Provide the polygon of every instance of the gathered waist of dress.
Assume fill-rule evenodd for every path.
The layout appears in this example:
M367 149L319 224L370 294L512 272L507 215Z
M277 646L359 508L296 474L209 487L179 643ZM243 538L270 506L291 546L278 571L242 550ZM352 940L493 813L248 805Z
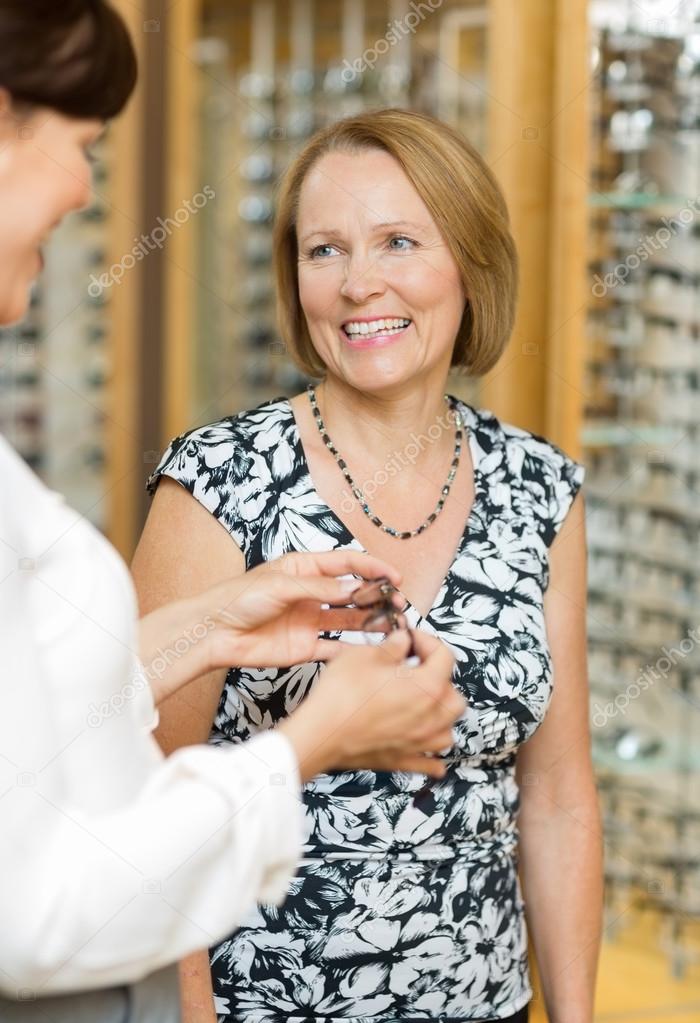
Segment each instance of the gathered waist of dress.
M476 834L470 839L441 842L427 842L414 845L398 842L387 843L383 848L368 844L362 848L350 848L332 844L309 843L304 846L302 862L328 862L337 860L363 862L368 861L425 862L466 861L474 863L492 863L496 857L512 857L517 848L518 840L517 823L513 820L499 830Z

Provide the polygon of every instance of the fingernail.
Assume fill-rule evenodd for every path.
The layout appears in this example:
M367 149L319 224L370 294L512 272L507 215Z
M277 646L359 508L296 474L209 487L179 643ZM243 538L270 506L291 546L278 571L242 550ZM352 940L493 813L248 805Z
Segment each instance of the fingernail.
M341 589L344 593L349 594L353 593L362 585L362 581L354 578L349 579L344 579L340 580Z

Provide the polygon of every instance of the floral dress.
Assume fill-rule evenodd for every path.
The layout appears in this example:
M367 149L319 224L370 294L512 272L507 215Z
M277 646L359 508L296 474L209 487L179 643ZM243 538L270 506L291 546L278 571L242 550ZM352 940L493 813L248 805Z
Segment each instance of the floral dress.
M282 909L261 904L235 933L210 951L218 1021L390 1023L398 1020L502 1020L525 1006L531 998L523 901L517 875L517 819L519 796L515 776L516 753L544 719L553 688L552 667L546 636L542 599L548 583L548 550L583 480L584 468L541 437L500 422L492 413L453 399L462 414L474 468L475 499L453 561L429 613L423 617L409 604L407 622L447 642L456 656L454 680L469 704L457 726L445 778L424 789L424 775L361 771L321 774L305 786L306 840L303 859ZM290 402L277 398L256 408L174 439L148 483L152 493L163 473L179 481L230 533L251 567L289 552L363 548L315 490ZM309 662L286 669L230 669L209 738L213 744L240 743L285 718L307 694L323 666Z

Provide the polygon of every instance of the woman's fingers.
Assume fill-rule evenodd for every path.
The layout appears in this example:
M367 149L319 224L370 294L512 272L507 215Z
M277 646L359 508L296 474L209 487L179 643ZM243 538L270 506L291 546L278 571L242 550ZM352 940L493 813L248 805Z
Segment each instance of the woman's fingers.
M347 679L350 683L354 678L353 671L356 667L361 680L366 680L368 670L375 672L377 667L376 660L382 661L386 664L398 666L406 659L410 647L408 630L399 629L390 633L383 642L377 645L353 644L337 640L318 639L316 646L317 659L329 661L337 659L341 654L345 655L347 667Z
M319 639L316 643L312 657L312 660L329 663L335 659L351 645L335 640Z
M451 749L454 745L455 740L451 726L442 728L429 734L422 733L415 741L415 748L421 752L442 753Z
M294 576L279 572L268 572L259 576L257 584L263 594L267 593L283 603L293 604L303 600L316 602L319 612L329 610L339 613L330 616L320 632L345 629L363 630L363 623L371 616L372 608L354 608L353 603L353 591L363 584L357 579L341 579L319 575L301 576ZM392 602L398 615L404 601L395 594Z
M357 608L353 606L353 592L362 585L362 580L319 574L321 568L341 573L349 560L356 563L359 559L363 560L363 570L383 573L387 567L382 562L365 555L343 551L322 555L289 555L251 570L244 576L222 585L223 605L221 609L222 618L230 624L245 628L248 619L258 624L271 619L285 608L307 602L309 623L316 625L319 632L350 631L386 632L391 622L380 621L367 623L372 616L372 608ZM316 565L312 574L297 574L283 571L285 558L311 558ZM406 603L399 593L394 593L391 598L398 626L404 627L406 623L401 612Z
M367 609L343 608L321 609L319 617L319 631L323 632L346 631L375 633L388 633L395 627L386 615L380 617L368 614ZM398 628L405 628L405 617L397 612L395 620Z
M429 634L422 630L412 629L411 635L416 653L422 662L426 661L436 651L448 649L444 643L436 637Z
M374 648L379 656L390 664L398 666L406 659L410 646L410 638L408 630L403 629L399 629L390 633L384 641L378 646Z
M294 553L285 555L278 560L279 568L297 575L309 575L320 574L324 576L339 576L353 574L369 580L385 576L397 587L401 580L401 574L391 565L366 553L344 549L328 552L318 553Z
M446 644L435 637L430 636L420 630L410 630L415 650L422 663L415 669L417 678L423 683L426 679L435 678L450 679L455 661L454 655ZM454 692L453 685L449 684L449 690Z
M442 745L435 748L439 750L453 744L451 730L452 726L465 712L467 705L465 699L456 689L450 680L449 672L452 663L449 659L439 675L425 670L430 668L429 661L416 668L408 669L406 681L415 685L413 704L422 711L420 718L409 724L409 732L416 740L416 747L425 748L422 743L439 731L442 736Z
M421 675L423 667L411 668L405 663L410 647L410 635L407 629L393 631L380 645L346 645L333 641L318 641L317 657L329 656L335 663L324 670L306 705L314 709L321 720L337 720L335 735L338 742L337 766L346 768L355 765L384 770L415 770L440 778L445 771L438 759L425 757L425 753L439 753L454 746L452 727L464 704L450 683L451 658L447 658L441 675Z
M418 683L429 692L433 699L432 713L424 722L421 731L421 736L442 728L451 727L453 723L463 715L467 706L465 699L454 687L449 681L437 687L431 683L428 691L427 684Z

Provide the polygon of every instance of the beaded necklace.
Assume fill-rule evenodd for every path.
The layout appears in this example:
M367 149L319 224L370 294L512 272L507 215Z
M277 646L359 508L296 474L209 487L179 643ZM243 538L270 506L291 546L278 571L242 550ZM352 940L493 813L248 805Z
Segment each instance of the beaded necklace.
M328 435L319 409L314 386L309 384L307 390L312 410L320 433L325 445L334 457L346 481L365 514L373 524L386 533L399 539L408 539L423 533L437 518L444 506L456 474L460 458L463 433L461 416L456 408L452 408L455 421L455 450L446 481L442 488L440 497L434 510L419 527L410 531L401 531L387 525L372 511L359 487L355 483L347 468L347 464L341 456ZM446 403L450 406L449 396L445 395Z

